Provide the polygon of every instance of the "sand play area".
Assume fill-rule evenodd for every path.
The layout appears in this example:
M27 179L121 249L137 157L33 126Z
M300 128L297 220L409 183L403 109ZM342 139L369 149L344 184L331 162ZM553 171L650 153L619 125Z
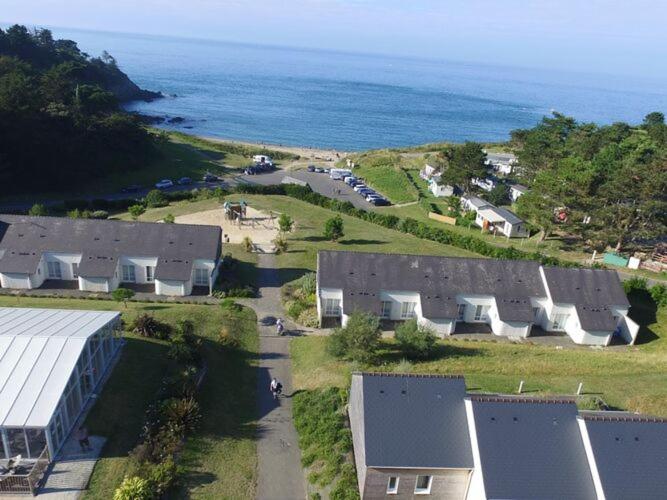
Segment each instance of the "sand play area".
M244 218L240 224L236 221L230 221L225 218L225 210L221 207L217 209L210 210L179 216L175 218L175 223L207 225L216 225L221 227L223 232L223 241L235 244L240 244L244 237L248 236L254 244L265 245L270 244L278 235L278 227L277 218L278 214L274 213L273 215L259 211L248 206Z

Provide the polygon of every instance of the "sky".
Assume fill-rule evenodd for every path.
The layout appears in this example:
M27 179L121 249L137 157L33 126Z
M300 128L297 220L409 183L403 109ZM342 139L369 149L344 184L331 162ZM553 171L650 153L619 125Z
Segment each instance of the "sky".
M262 44L411 56L510 66L563 69L571 71L667 79L667 32L664 28L667 11L667 0L187 0L0 0L0 21L34 25L201 38Z

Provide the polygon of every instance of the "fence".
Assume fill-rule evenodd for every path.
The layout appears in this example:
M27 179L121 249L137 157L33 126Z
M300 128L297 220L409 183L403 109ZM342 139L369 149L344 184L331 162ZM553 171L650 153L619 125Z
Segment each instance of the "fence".
M29 473L25 474L0 474L0 494L17 494L36 495L38 489L43 478L50 461L50 457L48 452L48 448L45 447L39 457L33 462L31 462L32 467Z

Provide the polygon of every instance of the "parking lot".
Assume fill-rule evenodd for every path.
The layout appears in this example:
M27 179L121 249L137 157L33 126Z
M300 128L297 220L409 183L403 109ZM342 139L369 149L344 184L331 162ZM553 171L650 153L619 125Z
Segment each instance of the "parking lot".
M271 185L280 184L285 176L291 177L308 183L313 191L328 197L350 202L357 208L368 210L375 207L371 203L367 202L362 196L356 193L353 189L341 180L334 180L326 173L321 173L309 172L306 170L285 171L279 170L271 173L252 175L242 175L237 177L237 181L261 185Z

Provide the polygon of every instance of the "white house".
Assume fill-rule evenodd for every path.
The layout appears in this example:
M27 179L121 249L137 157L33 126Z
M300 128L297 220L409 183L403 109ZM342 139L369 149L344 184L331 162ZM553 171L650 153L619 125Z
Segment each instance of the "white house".
M440 171L439 167L427 163L424 167L420 172L419 174L421 178L428 181L429 180L434 176L435 176L440 173Z
M492 191L497 185L497 182L490 178L472 178L472 184L477 186L481 189L488 192Z
M439 197L448 197L454 195L454 189L452 186L442 183L439 176L435 176L429 180L429 189L434 196Z
M490 203L483 199L475 196L469 195L462 196L460 201L462 209L467 212L471 211L476 212L481 208L488 206L492 206Z
M119 287L141 285L159 295L183 296L192 293L193 287L205 287L210 294L218 273L222 242L221 228L214 226L128 222L120 221L0 215L0 286L4 288L23 289L39 288L47 280L74 282L79 290L94 292L110 292Z
M487 153L487 159L485 163L492 168L498 173L505 175L511 174L517 162L517 159L515 155L511 153Z
M523 220L509 210L490 205L479 208L476 213L475 224L484 230L492 232L499 232L509 238L514 237L529 237L529 232Z
M509 195L512 203L516 202L522 195L529 191L529 188L520 184L515 184L510 186Z
M20 455L29 463L41 457L54 458L86 407L94 401L116 354L121 345L120 336L121 328L119 312L16 308L0 308L0 459Z
M318 255L317 280L317 305L319 318L337 318L345 326L352 311L359 310L369 312L387 320L398 321L416 318L418 323L431 328L442 337L454 334L458 323L478 323L487 325L495 335L527 338L535 325L547 331L565 332L576 344L607 346L615 335L629 344L635 343L639 326L628 317L629 305L616 272L608 270L580 269L545 267L533 261L483 259L348 252L320 251Z

